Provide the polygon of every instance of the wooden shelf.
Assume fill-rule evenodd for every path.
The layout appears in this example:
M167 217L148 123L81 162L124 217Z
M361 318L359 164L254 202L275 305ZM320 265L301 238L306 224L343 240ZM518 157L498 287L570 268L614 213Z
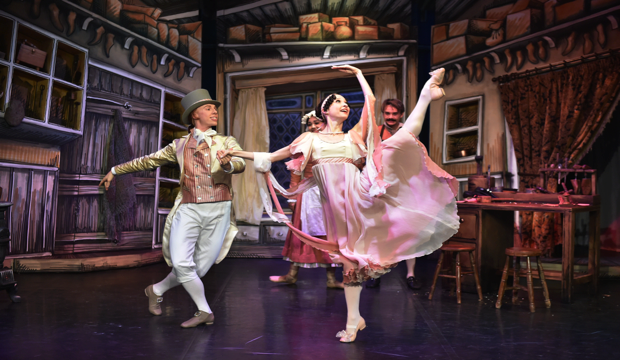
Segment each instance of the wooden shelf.
M17 64L21 46L23 46L25 41L30 45L34 45L36 49L45 52L45 59L41 68L37 69L34 65L23 62L18 63L25 67L33 69L49 75L51 71L52 58L54 50L54 39L30 27L20 23L18 26L17 37L15 41L16 47L14 54L13 62Z
M80 88L83 86L84 78L84 72L79 70L85 68L86 54L78 49L69 45L59 41L57 49L54 70L53 78L61 80L66 83Z
M140 42L148 44L148 46L154 47L166 54L167 53L180 60L185 62L193 67L201 68L201 64L200 63L169 48L152 40L133 32L122 26L88 10L76 4L69 0L61 0L67 7L84 16L85 16L89 22L88 18L97 20L101 23L106 25L106 27L112 27L114 31L125 35L124 47L128 49L133 40L139 40Z
M441 63L432 66L431 69L436 69L468 60L472 58L481 57L488 54L500 51L513 46L536 39L545 38L551 48L556 46L555 42L549 36L557 33L566 31L598 18L610 15L615 12L620 10L620 5L590 15L577 20L558 25L535 33L518 38L478 52Z
M161 120L165 127L166 126L170 127L174 130L187 131L187 126L168 120L164 119Z

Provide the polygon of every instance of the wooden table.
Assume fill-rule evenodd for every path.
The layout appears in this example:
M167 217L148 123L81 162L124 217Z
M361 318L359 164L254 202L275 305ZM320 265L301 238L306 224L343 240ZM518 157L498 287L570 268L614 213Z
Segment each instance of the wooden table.
M600 206L597 200L594 205L581 206L577 205L561 206L549 206L541 203L507 202L479 203L458 203L458 209L462 224L460 230L450 241L476 242L477 247L476 260L481 275L487 282L482 281L484 286L488 286L489 271L502 269L505 259L504 248L519 245L514 243L514 211L528 211L558 213L562 214L562 271L545 270L545 276L547 280L561 280L561 302L568 303L572 302L573 285L590 282L595 293L598 289L598 283L600 248ZM588 270L586 274L574 274L575 229L576 225L575 214L583 212L589 212L589 243Z

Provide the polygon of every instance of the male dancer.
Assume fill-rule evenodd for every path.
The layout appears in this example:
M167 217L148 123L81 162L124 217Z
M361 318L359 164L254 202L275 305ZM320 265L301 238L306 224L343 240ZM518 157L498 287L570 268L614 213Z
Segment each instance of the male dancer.
M202 278L214 263L219 263L226 255L237 232L231 206L232 200L231 181L232 175L244 172L246 162L240 158L228 156L220 158L216 156L218 150L229 149L242 150L234 138L218 134L210 128L217 125L220 102L211 99L209 92L204 89L198 89L185 96L181 101L185 110L182 116L183 123L194 126L188 135L174 141L164 148L156 152L113 167L99 185L105 184L106 191L115 175L121 175L144 170L152 170L165 164L178 164L181 171L180 184L181 189L167 218L163 236L163 252L165 260L173 269L167 277L158 283L147 287L145 292L149 300L149 311L154 315L162 315L160 306L164 292L178 285L182 285L195 303L198 309L192 318L181 324L182 328L190 328L202 324L211 325L214 321L214 316L206 300Z
M382 112L384 123L380 129L380 135L382 142L388 139L393 135L404 125L401 121L404 114L404 105L399 99L385 99L382 105ZM408 287L414 290L417 290L421 288L422 284L415 278L414 271L416 260L415 258L406 260L407 269L406 282ZM381 278L371 279L366 283L366 288L377 288L380 284Z

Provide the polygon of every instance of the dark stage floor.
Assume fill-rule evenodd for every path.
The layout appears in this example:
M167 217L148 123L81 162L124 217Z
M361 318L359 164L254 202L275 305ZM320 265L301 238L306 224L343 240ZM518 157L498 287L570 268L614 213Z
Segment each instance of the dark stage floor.
M163 263L140 268L89 273L47 274L16 274L23 303L13 305L3 293L0 297L0 359L363 359L570 359L620 359L620 280L601 279L601 292L595 297L589 297L587 286L579 287L572 305L561 304L558 284L550 281L552 306L548 310L537 293L537 312L530 315L526 303L516 306L505 304L500 311L494 308L495 295L486 294L483 302L478 302L476 294L463 294L463 304L458 305L448 291L438 290L433 301L427 300L435 259L422 258L418 261L417 274L425 283L420 292L411 292L404 283L404 263L384 277L380 289L363 289L361 311L368 325L353 344L340 344L334 334L345 326L345 303L343 290L325 289L325 271L321 269L302 269L296 286L283 286L271 283L267 276L286 272L289 263L279 260L228 259L213 268L204 279L208 299L216 317L214 326L183 329L178 326L196 311L190 298L180 286L164 295L163 316L156 317L149 314L143 289L149 284L163 278L170 269Z

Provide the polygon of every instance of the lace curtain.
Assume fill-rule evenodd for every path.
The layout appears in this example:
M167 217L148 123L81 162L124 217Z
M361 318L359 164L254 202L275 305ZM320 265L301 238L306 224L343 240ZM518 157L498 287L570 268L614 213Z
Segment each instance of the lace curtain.
M259 87L240 90L235 109L235 114L232 126L232 134L244 150L259 152L269 152L269 125L265 97L265 87ZM263 207L252 162L248 161L245 171L241 174L233 176L232 183L234 191L233 206L237 220L244 221L253 224L259 224L262 217Z
M517 79L499 85L503 110L513 140L520 181L520 190L540 186L538 173L541 163L555 163L557 157L568 160L569 167L577 163L588 150L604 125L608 122L616 102L620 85L620 56L614 55L607 58L544 74ZM561 242L560 215L555 216L551 213L529 212L521 212L521 245L538 248L548 255L552 253L553 247ZM557 181L549 180L547 189L555 192L558 185Z
M394 98L398 98L395 80L395 73L389 73L387 74L381 74L375 75L374 82L374 91L376 99L375 116L376 122L379 127L384 123L381 106L385 99Z

